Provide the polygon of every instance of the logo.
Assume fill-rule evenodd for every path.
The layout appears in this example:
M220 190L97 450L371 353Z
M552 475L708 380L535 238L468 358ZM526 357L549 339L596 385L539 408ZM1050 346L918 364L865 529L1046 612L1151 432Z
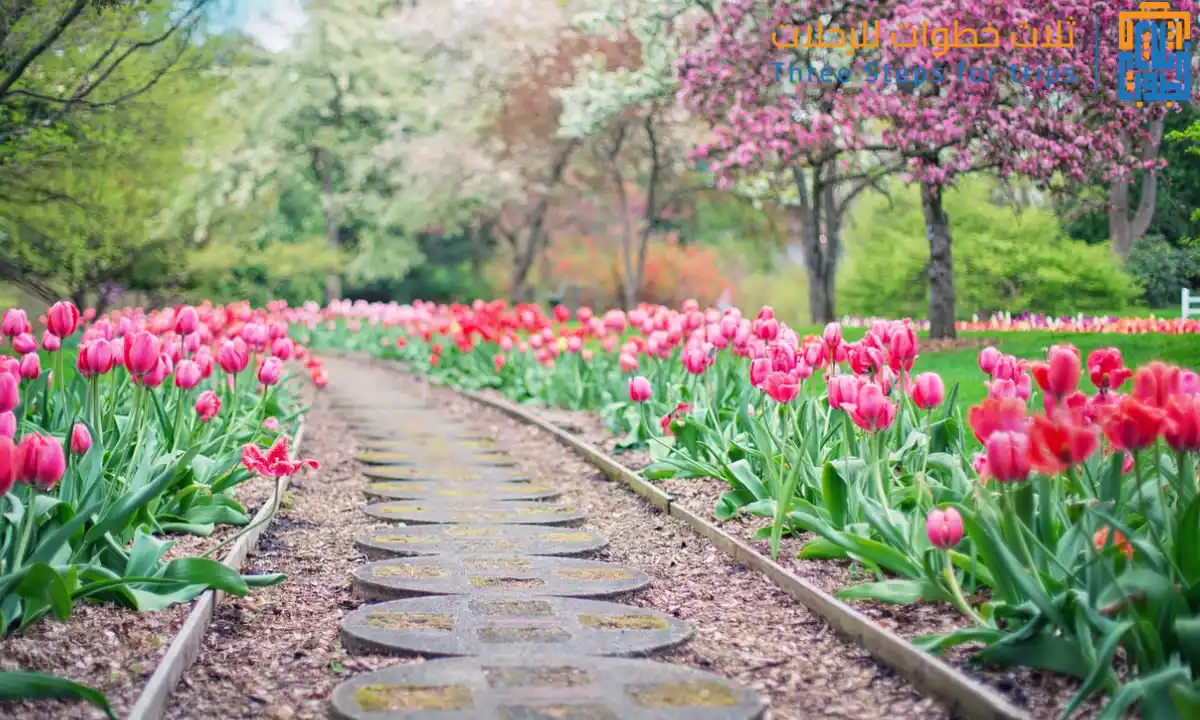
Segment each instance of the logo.
M1118 18L1118 96L1121 101L1136 103L1138 107L1150 102L1165 102L1168 106L1190 100L1192 83L1190 15L1186 12L1173 11L1169 2L1148 1L1140 3L1138 11L1120 11Z

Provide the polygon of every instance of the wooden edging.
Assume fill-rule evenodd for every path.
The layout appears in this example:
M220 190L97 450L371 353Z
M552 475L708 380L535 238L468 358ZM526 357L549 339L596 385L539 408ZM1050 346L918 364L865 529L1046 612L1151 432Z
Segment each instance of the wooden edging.
M955 715L973 719L1028 720L1029 715L995 691L969 678L944 661L921 650L897 634L879 625L863 614L758 552L746 542L725 532L710 522L672 501L671 495L651 484L589 443L565 431L524 408L505 400L435 382L473 401L496 409L522 422L542 429L602 471L613 481L624 485L660 510L684 523L734 560L763 574L794 600L820 616L835 630L850 638L869 652L874 658L906 679L922 692L947 704ZM410 374L402 363L390 362L391 368Z
M212 589L203 592L196 601L191 611L129 713L128 720L160 720L164 715L170 696L185 672L195 661L199 654L205 633L225 593ZM269 498L249 523L252 528L237 540L221 562L238 573L263 532L269 527L272 504ZM305 418L301 415L291 448L292 460L297 457L306 427ZM280 501L292 481L290 476L281 479L276 487Z

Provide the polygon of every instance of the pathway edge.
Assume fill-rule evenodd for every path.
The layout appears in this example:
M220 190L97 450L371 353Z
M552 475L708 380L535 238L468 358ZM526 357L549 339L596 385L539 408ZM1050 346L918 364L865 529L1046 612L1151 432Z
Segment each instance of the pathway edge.
M201 594L129 713L128 720L160 720L164 715L172 693L185 673L198 657L205 634L225 593L210 589ZM271 522L264 522L271 511L269 499L250 521L251 525L262 522L237 540L221 562L235 571L239 571L249 553L256 545L263 532L270 527ZM306 430L306 418L301 414L291 447L292 460L296 459ZM291 485L291 476L286 476L279 487L280 499Z
M1030 715L993 690L971 679L947 663L922 651L897 634L877 624L861 613L754 550L750 545L683 507L672 503L670 495L647 482L591 444L550 423L535 413L513 403L424 378L429 382L448 388L465 398L500 411L522 422L548 432L563 444L598 468L614 482L622 484L660 510L683 522L728 556L764 575L794 600L821 617L835 630L850 638L883 664L902 676L922 692L945 702L957 716L1001 720L1028 720ZM383 361L391 370L413 376L401 362Z

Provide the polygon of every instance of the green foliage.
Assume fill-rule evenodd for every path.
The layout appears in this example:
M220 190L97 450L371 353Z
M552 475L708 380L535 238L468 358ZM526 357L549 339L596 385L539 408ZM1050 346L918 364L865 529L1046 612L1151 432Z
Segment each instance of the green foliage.
M1107 248L1066 239L1054 214L1034 207L1017 214L1011 208L991 202L993 185L984 179L971 179L946 195L946 207L954 240L953 248L958 315L993 311L1067 313L1122 307L1138 295L1135 283L1120 269ZM928 308L925 269L929 256L920 201L916 189L897 189L890 198L870 196L853 209L848 237L848 263L839 280L839 301L847 313L923 316Z
M1200 288L1200 250L1192 243L1175 246L1158 237L1147 237L1135 244L1126 262L1126 270L1143 286L1142 301L1150 307L1168 307L1180 302L1180 288Z

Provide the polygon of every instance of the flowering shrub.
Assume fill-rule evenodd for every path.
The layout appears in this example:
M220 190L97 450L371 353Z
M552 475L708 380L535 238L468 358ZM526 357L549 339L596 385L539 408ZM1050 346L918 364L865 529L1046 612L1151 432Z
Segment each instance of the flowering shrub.
M218 308L208 304L155 311L128 308L97 318L63 301L52 306L35 328L24 311L12 308L3 314L0 331L14 355L0 354L0 609L0 635L23 629L50 613L64 620L78 600L108 601L139 610L159 609L192 599L208 587L243 596L249 587L280 582L283 575L244 576L208 557L181 557L165 562L173 534L211 535L218 525L247 526L245 511L231 491L254 473L276 477L310 461L285 464L286 438L282 433L298 416L296 385L302 376L283 370L285 360L302 362L316 385L327 383L320 361L288 337L289 325L303 314L278 303L257 311L244 302ZM50 680L18 674L16 682L6 681L5 696ZM278 436L277 449L264 457L256 446Z
M335 304L310 321L306 341L380 353L464 387L498 389L513 400L598 410L623 437L622 446L649 446L653 463L642 471L647 478L712 477L728 485L714 511L719 520L745 513L772 519L760 534L775 555L785 534L807 537L801 557L857 560L874 578L841 591L840 597L897 603L942 602L963 615L964 628L916 641L931 653L966 643L982 644L978 659L1002 665L1025 665L1076 676L1082 683L1066 714L1098 690L1111 693L1105 716L1118 717L1136 702L1146 717L1193 717L1200 704L1200 647L1196 616L1200 600L1200 503L1196 459L1200 449L1200 375L1159 362L1128 369L1118 348L1101 348L1084 357L1071 345L1053 346L1042 359L1017 358L986 347L977 358L989 397L964 413L938 375L920 371L916 323L874 320L863 339L847 343L837 323L803 338L764 307L753 318L688 302L678 311L656 306L602 313L558 307L548 316L537 307L477 302L469 306Z

